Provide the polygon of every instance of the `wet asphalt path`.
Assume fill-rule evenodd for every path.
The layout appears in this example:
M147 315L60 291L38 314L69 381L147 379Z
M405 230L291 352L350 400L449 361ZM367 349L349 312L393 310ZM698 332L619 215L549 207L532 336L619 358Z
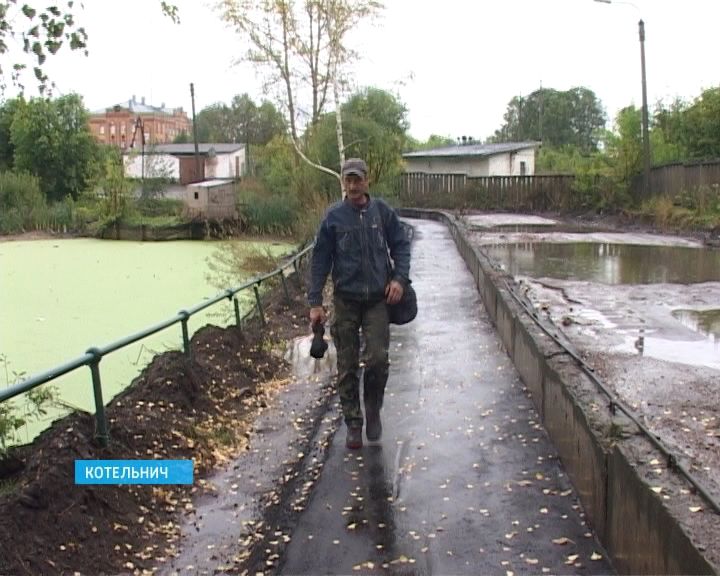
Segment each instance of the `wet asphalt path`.
M430 221L409 220L416 229L411 272L418 296L420 314L411 325L392 328L391 369L383 412L384 434L382 442L355 452L344 449L345 426L333 436L323 468L279 562L280 574L612 574L607 555L586 523L579 502L519 378L483 308L474 285L446 227Z

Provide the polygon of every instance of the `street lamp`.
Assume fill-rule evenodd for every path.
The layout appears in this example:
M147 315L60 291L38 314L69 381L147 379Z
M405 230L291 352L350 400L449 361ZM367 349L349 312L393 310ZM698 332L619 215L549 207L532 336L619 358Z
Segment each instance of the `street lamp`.
M642 127L643 149L643 190L644 196L648 196L650 192L650 182L651 160L649 130L646 77L645 56L644 41L645 43L645 31L644 22L641 17L638 24L641 58L642 101ZM633 7L639 12L638 7L631 2L627 2L619 0L593 0L596 2L607 4L625 4Z

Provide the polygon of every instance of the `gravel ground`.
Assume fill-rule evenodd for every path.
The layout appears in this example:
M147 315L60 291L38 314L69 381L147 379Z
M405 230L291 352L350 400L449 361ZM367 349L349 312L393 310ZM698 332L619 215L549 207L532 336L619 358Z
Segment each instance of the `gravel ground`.
M720 344L715 337L702 335L682 323L672 312L677 309L708 310L720 308L720 282L706 282L698 284L675 284L611 285L592 282L516 276L525 294L538 310L542 310L565 335L601 379L638 418L672 450L716 499L720 499ZM654 233L650 230L619 231L610 223L595 222L591 232L578 234L584 222L562 222L564 232L534 228L532 232L493 231L492 225L548 225L554 221L533 216L499 214L465 216L471 238L476 245L521 242L572 242L583 241L680 246L700 246L701 242L696 238Z

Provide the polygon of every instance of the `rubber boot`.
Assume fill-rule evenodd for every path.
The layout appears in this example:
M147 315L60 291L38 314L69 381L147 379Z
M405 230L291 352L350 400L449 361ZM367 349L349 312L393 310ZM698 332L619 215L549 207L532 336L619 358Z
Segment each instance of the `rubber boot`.
M346 446L348 449L355 450L362 448L363 444L362 439L362 426L348 426L347 429Z

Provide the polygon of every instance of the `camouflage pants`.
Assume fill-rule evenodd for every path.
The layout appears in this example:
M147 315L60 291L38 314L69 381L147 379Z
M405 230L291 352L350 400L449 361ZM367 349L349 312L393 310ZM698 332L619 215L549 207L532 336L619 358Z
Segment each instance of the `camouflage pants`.
M388 350L389 346L389 325L386 305L384 300L374 303L346 300L334 297L335 320L331 330L337 352L337 383L344 419L348 426L362 426L363 420L359 394L360 352L360 329L362 329L364 344L362 359L364 364L363 393L366 409L370 405L381 409L389 370Z

